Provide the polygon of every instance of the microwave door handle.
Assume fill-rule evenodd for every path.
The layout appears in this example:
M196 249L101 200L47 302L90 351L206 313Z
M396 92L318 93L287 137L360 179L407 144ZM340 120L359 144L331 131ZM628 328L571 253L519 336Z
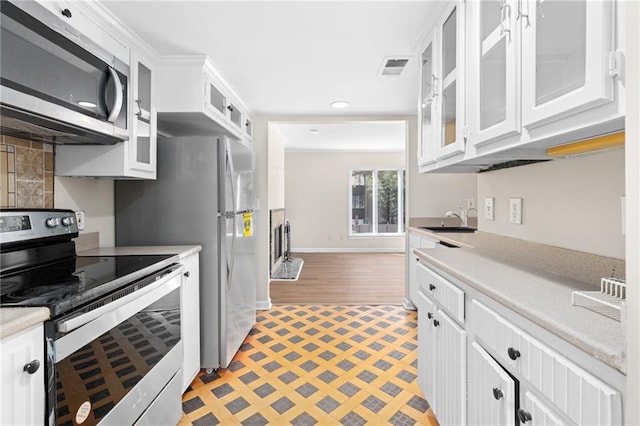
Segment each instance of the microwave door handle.
M123 103L122 84L118 75L114 68L109 66L108 69L110 75L114 82L115 86L115 98L112 106L108 115L107 120L112 123L116 120L120 113ZM105 100L107 96L106 90L108 86L105 84Z

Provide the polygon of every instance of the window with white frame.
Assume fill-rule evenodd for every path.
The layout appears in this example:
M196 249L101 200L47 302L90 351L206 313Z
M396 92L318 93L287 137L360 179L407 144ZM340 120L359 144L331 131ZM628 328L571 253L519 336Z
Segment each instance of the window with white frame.
M370 169L366 170L352 170L350 174L350 236L372 235L385 236L392 234L400 235L404 233L405 223L404 201L405 197L405 171L401 169Z

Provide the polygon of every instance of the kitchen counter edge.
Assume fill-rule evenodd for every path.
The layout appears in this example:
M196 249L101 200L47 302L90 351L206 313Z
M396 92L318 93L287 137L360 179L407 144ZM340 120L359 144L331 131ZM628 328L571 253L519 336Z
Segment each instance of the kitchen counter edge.
M570 295L573 290L589 290L582 283L522 265L513 264L473 249L464 248L455 250L417 249L413 251L421 260L471 287L584 352L626 375L625 334L621 324L613 320L583 308L572 305Z
M201 251L203 246L197 245L171 245L169 246L129 246L107 247L102 247L90 249L78 252L78 256L115 256L138 255L178 255L181 259Z
M45 321L50 318L50 314L48 308L34 307L6 307L4 308L0 308L0 339L16 334Z

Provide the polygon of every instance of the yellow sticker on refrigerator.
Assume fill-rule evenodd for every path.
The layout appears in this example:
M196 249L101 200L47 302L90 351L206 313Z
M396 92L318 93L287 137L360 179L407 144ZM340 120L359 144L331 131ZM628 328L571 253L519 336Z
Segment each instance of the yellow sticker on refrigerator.
M252 221L252 213L248 212L250 213L244 213L243 216L244 222L244 226L243 237L251 237L253 232Z

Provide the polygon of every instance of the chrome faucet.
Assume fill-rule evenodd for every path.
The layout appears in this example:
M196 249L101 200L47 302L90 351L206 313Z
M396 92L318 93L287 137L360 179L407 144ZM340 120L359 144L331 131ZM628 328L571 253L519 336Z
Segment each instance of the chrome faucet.
M476 210L477 213L477 209L473 207L466 209L465 209L460 206L457 207L460 211L460 213L459 214L452 210L447 211L445 214L446 217L457 217L460 221L460 226L467 227L468 225L468 213L472 210Z

